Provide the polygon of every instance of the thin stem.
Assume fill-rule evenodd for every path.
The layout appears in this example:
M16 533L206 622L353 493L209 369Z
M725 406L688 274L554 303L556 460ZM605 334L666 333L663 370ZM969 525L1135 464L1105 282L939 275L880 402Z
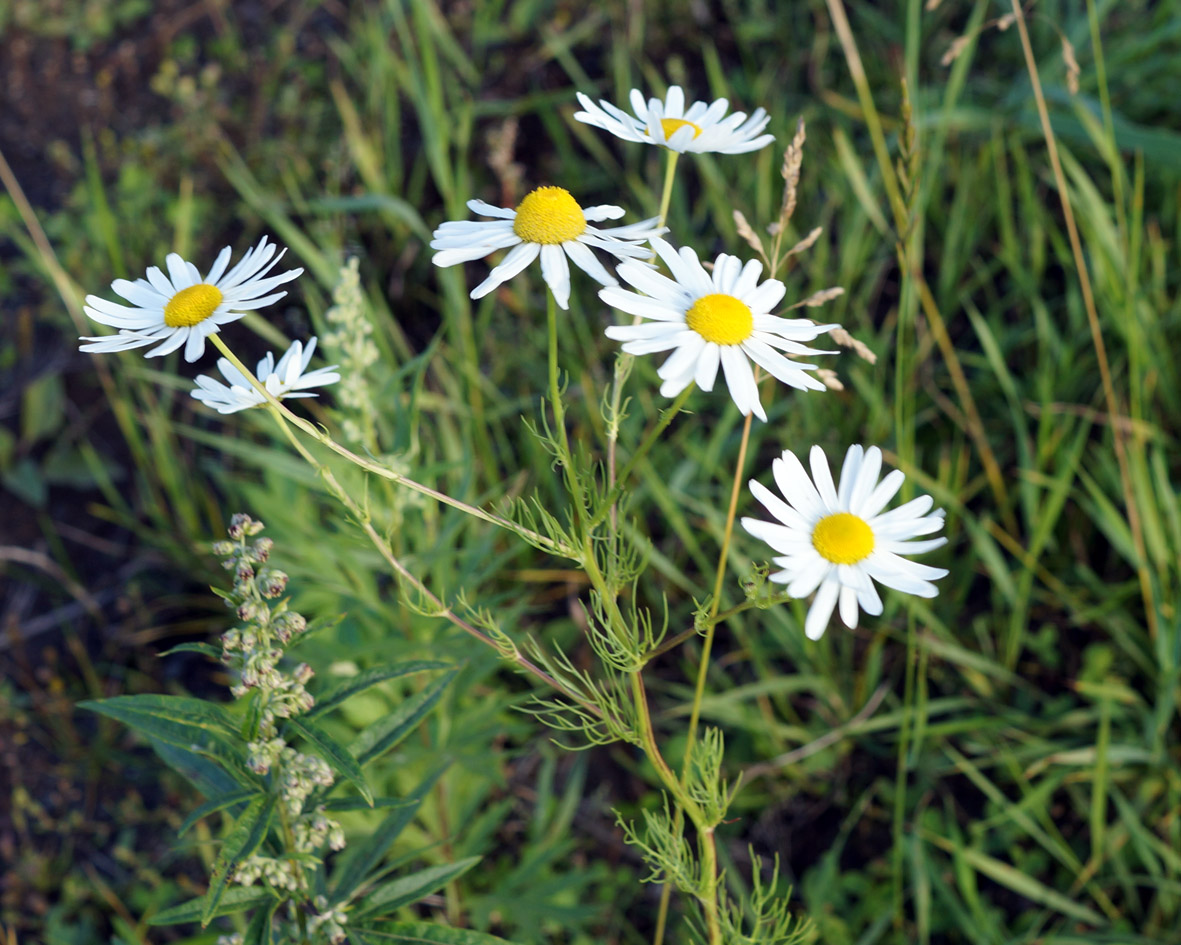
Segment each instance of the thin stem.
M606 460L608 492L614 494L617 480L616 471L616 458L623 384L631 369L635 356L622 351L614 363L610 408L611 423L607 431L607 453ZM679 156L679 152L668 149L658 225L663 226L666 220ZM617 526L616 500L612 500L608 506L611 538L614 543ZM638 315L633 318L633 326L638 325L643 319Z
M685 782L690 767L700 715L712 646L718 621L716 619L720 606L721 592L743 473L753 414L747 414L745 419L716 573L713 591L695 687L680 782ZM671 887L667 884L663 886L653 945L661 945L667 921ZM703 837L705 849L713 851L712 869L716 871L716 853L712 827L707 838ZM675 822L678 828L681 822L682 808L677 808ZM711 924L710 931L712 944L715 930ZM716 911L716 894L711 902ZM757 367L754 382L759 383ZM709 917L716 923L716 913Z
M373 461L357 455L309 422L290 411L263 385L222 340L217 332L208 337L221 352L250 382L272 408L276 409L289 423L360 468L440 502L481 520L513 532L536 544L542 545L554 554L575 559L578 553L564 543L557 541L495 514L461 501L415 481Z
M554 418L554 424L557 429L562 452L561 460L574 505L573 518L576 525L582 519L585 508L585 497L581 481L575 468L565 420L565 407L562 395L558 364L557 304L552 292L547 292L548 360L550 396Z
M712 624L720 624L740 613L756 607L767 609L783 603L787 603L795 599L789 595L783 594L757 600L747 600L724 611L706 622ZM700 632L695 625L679 633L653 648L646 656L649 661L676 648Z
M664 759L657 746L641 674L636 672L630 675L633 697L640 723L641 746L664 784L677 801L677 830L682 822L683 813L687 813L697 830L702 843L703 863L710 878L708 895L697 897L705 910L710 945L721 945L721 936L717 900L717 857L713 826L706 823L704 813L685 791L682 779L678 779ZM659 945L667 923L668 900L671 887L665 883L662 892L662 898L654 942Z
M288 439L306 462L319 474L335 497L349 511L378 551L394 571L432 605L436 616L444 618L485 645L490 646L524 672L528 673L595 714L602 715L598 707L584 701L565 687L559 681L522 655L514 648L509 652L495 640L457 615L426 587L422 581L408 570L394 554L389 544L374 528L366 511L353 499L328 467L318 461L295 435L282 412L270 404L270 412ZM257 380L248 372L244 375L253 382Z
M720 608L722 587L726 571L726 566L743 474L753 415L747 414L744 423L721 546L716 571L712 596L691 711L682 774L682 780L689 767L696 737L712 645L717 625L715 618ZM759 376L756 372L755 381L757 386Z
M917 643L915 619L912 610L908 615L907 644L903 705L899 728L892 827L894 836L892 871L893 875L894 925L899 928L903 920L903 854L905 847L902 836L905 824L909 736L915 677Z
M657 223L658 227L664 226L670 204L673 185L679 156L679 152L667 148L668 154L659 215Z
M1139 512L1135 502L1122 424L1118 422L1120 412L1088 272L1063 172L1022 9L1017 0L1011 0L1027 67L1070 242L1101 378L1108 413L1113 418L1112 433L1129 525L1137 558L1136 565L1151 638L1156 639L1158 630L1156 609Z
M668 427L684 405L694 388L692 383L676 397L670 406L663 411L656 425L651 428L618 475L614 487L610 491L598 513L590 519L588 527L592 529L598 526L610 513L622 493L630 474Z

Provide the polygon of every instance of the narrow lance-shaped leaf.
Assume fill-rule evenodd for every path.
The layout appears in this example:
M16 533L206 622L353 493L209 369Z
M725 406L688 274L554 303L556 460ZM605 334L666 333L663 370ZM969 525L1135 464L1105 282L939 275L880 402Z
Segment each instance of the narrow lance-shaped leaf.
M122 722L140 733L182 748L203 748L213 745L227 745L234 733L234 726L227 712L218 705L194 698L166 695L144 694L112 697L108 699L80 702L79 707L94 711Z
M410 796L405 799L406 803L389 814L376 829L360 842L350 845L346 860L340 868L332 898L336 902L342 902L349 898L381 860L390 846L415 816L422 801L446 768L444 764L426 776Z
M437 661L418 660L379 666L360 673L319 696L314 706L303 716L304 720L315 718L332 710L354 695L387 680L424 671L449 668L449 664Z
M263 887L239 887L226 890L212 916L216 917L242 911L255 906L263 906L278 902L273 893ZM204 895L161 911L147 919L149 926L164 926L196 922L201 920L206 899Z
M246 754L239 744L194 750L150 738L149 743L160 758L186 780L194 785L208 798L222 797L243 790L255 792L261 789L261 781L246 768Z
M345 747L336 742L330 735L318 727L299 719L290 719L284 728L296 732L312 745L315 749L334 770L354 785L365 800L372 806L373 795L356 760Z
M243 936L243 945L272 945L274 916L280 904L277 900L273 900L256 912Z
M337 812L376 809L400 808L413 806L417 803L404 798L382 797L374 797L371 804L362 799L354 797L341 798L326 800L322 805L327 812Z
M453 669L430 683L403 703L390 715L362 731L349 749L359 762L363 766L396 746L409 732L413 730L438 701L447 685L452 681L457 671Z
M221 795L207 801L192 811L182 824L178 831L178 837L183 837L186 832L200 820L209 815L236 805L246 803L261 793L261 785L257 791L246 790L227 795Z
M211 875L209 889L206 895L201 917L201 924L204 928L214 916L234 869L257 850L266 837L274 810L275 799L274 795L258 796L247 807L222 845Z
M473 930L423 922L382 923L378 928L371 930L360 930L368 934L372 934L375 940L384 943L432 943L432 945L511 945L505 939Z
M158 659L178 653L185 652L192 652L201 654L216 660L220 661L222 653L220 649L210 644L194 642L180 644L157 654Z
M482 858L477 856L461 860L456 863L427 868L409 876L402 876L378 888L359 902L353 909L352 918L356 920L390 914L399 908L417 901L452 881L473 867Z

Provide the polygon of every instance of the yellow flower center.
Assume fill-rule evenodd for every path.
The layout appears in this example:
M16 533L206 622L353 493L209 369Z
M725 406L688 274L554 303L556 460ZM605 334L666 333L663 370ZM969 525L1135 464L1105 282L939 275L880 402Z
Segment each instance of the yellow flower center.
M539 187L527 195L517 207L513 231L524 241L541 244L560 244L576 238L586 230L586 220L581 207L565 189L553 186Z
M702 129L695 123L683 119L673 118L665 118L660 121L666 142L676 132L682 128L687 126L694 129L693 138L697 138L702 133Z
M189 327L197 324L212 315L223 299L223 293L215 286L203 282L178 291L167 304L164 310L164 322L169 327Z
M812 539L813 545L822 557L835 564L855 564L870 555L874 547L874 535L868 524L861 518L853 514L841 512L827 516L819 521L813 530Z
M747 305L731 295L714 293L699 298L686 313L686 325L708 341L723 345L738 344L749 337L753 328L753 314Z

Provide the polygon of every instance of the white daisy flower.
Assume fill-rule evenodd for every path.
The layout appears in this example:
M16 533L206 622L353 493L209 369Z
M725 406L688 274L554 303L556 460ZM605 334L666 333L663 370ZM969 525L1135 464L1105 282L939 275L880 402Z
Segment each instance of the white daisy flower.
M724 254L717 256L711 276L689 246L677 251L663 239L652 239L651 244L674 278L669 278L640 263L629 261L618 266L618 275L646 295L611 286L598 293L605 303L633 315L653 320L647 323L607 327L607 337L624 342L622 350L636 355L676 349L657 371L662 380L661 395L674 397L694 381L705 391L712 390L720 363L732 398L741 412L766 419L750 363L755 362L780 381L798 389L825 390L824 384L806 372L816 370L816 366L791 360L781 354L808 355L837 353L806 348L803 343L839 326L834 324L820 325L806 319L787 319L769 314L785 295L785 285L776 279L757 284L763 264L755 259L743 265L737 257Z
M561 308L568 308L570 284L568 258L602 285L617 285L617 281L594 256L591 247L604 250L619 258L648 258L652 254L642 243L664 231L654 218L630 225L606 229L594 228L591 223L623 217L624 209L610 205L582 208L567 190L548 185L531 191L515 209L499 208L478 200L469 200L467 206L478 214L498 218L493 221L448 221L435 230L430 247L435 250L434 264L444 267L484 257L495 251L512 247L484 281L471 292L471 299L481 298L518 273L540 256L543 277Z
M786 450L772 465L774 478L787 503L754 479L749 482L752 493L779 522L742 518L743 528L767 543L782 556L771 559L784 570L771 574L769 580L787 585L787 593L798 599L818 590L805 621L806 636L814 640L822 636L838 601L841 619L850 628L856 628L859 608L871 615L881 615L883 606L873 581L926 599L938 595L931 581L948 575L948 570L916 563L899 555L925 552L945 544L945 537L916 541L911 539L940 530L945 522L943 509L931 510L934 501L926 494L886 513L881 511L903 484L905 475L897 469L878 482L882 459L880 448L849 446L836 488L824 452L818 445L811 448L811 480L795 453Z
M681 86L670 86L664 102L654 97L646 101L638 89L631 89L630 101L635 116L602 99L597 105L583 93L575 93L584 110L573 114L575 119L607 131L625 140L664 146L678 152L737 154L759 150L775 139L771 134L759 135L770 119L764 109L758 108L748 119L745 113L737 112L725 117L729 104L725 98L709 103L698 101L685 110L685 96Z
M258 362L255 375L271 395L278 399L319 396L305 389L334 383L340 380L340 374L336 372L337 364L305 373L317 343L317 338L313 336L305 347L296 340L276 364L270 351ZM225 358L220 358L216 364L229 386L206 375L196 376L197 388L191 391L191 396L222 414L229 414L266 403L266 399L232 363Z
M269 305L286 295L286 291L272 292L276 287L294 279L304 272L301 268L266 276L287 250L280 250L264 236L227 272L232 248L224 247L204 280L196 267L174 252L166 257L168 276L157 267L148 268L146 276L133 282L117 278L111 288L133 305L128 306L87 295L84 310L93 321L121 329L117 335L82 338L81 350L91 352L121 351L156 344L146 357L161 356L184 346L184 358L191 363L203 355L206 337L217 332L221 326L244 316L246 312Z

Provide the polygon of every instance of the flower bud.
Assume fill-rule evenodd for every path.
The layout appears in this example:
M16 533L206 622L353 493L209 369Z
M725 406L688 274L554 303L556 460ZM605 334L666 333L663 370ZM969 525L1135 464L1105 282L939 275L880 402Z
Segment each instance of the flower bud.
M288 580L288 576L284 572L277 570L266 570L261 574L262 584L262 593L265 598L275 598L282 594L285 589Z

